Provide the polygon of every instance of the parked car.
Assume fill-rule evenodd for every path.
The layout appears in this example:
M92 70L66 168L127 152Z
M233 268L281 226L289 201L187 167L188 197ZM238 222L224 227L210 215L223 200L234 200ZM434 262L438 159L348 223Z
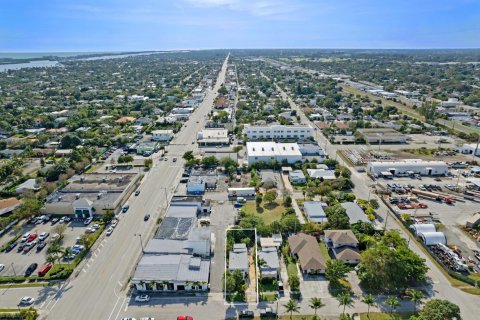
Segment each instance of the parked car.
M21 241L22 242L26 242L28 238L29 238L31 234L28 232L27 232L22 236Z
M30 305L34 303L35 299L31 297L27 296L23 296L25 297L22 297L19 304L22 305Z
M254 312L250 310L242 310L239 314L239 318L252 318L253 320L254 316Z
M38 241L36 240L35 240L31 242L27 242L27 244L25 246L23 250L24 253L28 253L31 249L37 245Z
M9 252L14 249L17 244L17 242L13 242L11 243L6 247L5 252Z
M138 196L139 195L141 191L140 190L136 190L135 192L135 196Z
M129 207L129 205L127 204L123 206L122 211L124 213L126 213L128 211Z
M43 242L43 241L39 243L37 247L36 251L39 252L46 246L46 242Z
M88 218L84 221L85 226L86 225L89 225L93 220L94 219L90 217Z
M146 294L142 295L139 295L135 297L135 302L148 302L150 300L150 296Z
M177 158L175 157L171 160L174 162L178 161L177 160Z
M62 223L67 223L72 220L70 219L72 218L66 217L68 216L63 216L60 220L59 222Z
M42 232L39 236L39 240L42 241L46 239L47 237L48 239L49 233L47 232Z
M109 236L113 233L114 228L113 227L109 227L106 231L106 235Z
M145 214L144 219L144 221L148 221L150 217L150 214Z
M59 219L57 218L52 218L51 223L53 225L54 225L59 222Z
M0 272L4 270L5 269L5 265L4 264L0 264Z
M261 309L260 310L260 317L271 316L276 316L276 312L274 312L272 308L268 307L267 308Z
M27 243L34 241L38 236L38 234L34 233L30 235L27 239Z
M26 246L26 242L22 243L21 242L17 249L17 252L22 252L24 247Z
M114 219L113 221L112 219L111 226L113 228L115 228L117 226L118 222L118 220Z
M38 266L38 264L37 263L33 263L29 265L25 272L25 276L27 277L31 275L36 269Z
M178 315L177 320L193 320L193 317L189 316L179 316Z

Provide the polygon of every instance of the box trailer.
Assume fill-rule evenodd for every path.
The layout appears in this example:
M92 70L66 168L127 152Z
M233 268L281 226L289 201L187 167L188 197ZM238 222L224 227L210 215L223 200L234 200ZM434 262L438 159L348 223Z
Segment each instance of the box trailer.
M251 187L247 187L249 188L228 188L228 196L231 197L253 197L256 195L256 191L255 188Z

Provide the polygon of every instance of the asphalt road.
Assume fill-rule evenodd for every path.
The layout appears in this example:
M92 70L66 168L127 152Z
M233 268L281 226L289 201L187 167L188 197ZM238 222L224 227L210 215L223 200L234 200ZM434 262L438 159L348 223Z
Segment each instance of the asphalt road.
M127 213L121 215L119 224L113 234L109 237L100 238L90 256L85 262L80 265L70 279L56 287L12 289L1 289L0 294L0 307L11 308L16 306L20 298L26 295L34 297L36 301L34 305L41 313L40 319L68 320L81 319L102 319L106 320L117 319L124 309L129 298L126 294L129 285L128 281L134 270L141 255L141 239L144 244L150 238L157 226L156 222L158 218L164 215L167 203L180 179L184 162L181 157L185 151L194 150L197 144L192 144L196 139L197 132L203 127L206 116L211 109L221 83L224 81L228 55L220 72L214 88L208 91L205 99L191 116L189 120L181 131L177 134L168 150L168 161L158 161L159 155L154 156L154 167L146 173L140 188L141 192L139 196L134 196L129 200L130 208ZM143 222L144 213L150 213L152 218L147 222ZM171 161L174 155L179 159L175 162Z

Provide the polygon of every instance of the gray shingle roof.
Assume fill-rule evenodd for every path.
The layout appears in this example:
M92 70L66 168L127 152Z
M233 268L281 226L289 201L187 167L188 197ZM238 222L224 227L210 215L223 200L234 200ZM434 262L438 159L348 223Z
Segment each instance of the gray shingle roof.
M359 222L359 221L364 222L370 222L368 218L359 205L355 203L351 202L344 202L346 203L341 203L341 206L345 209L350 221L350 224L353 224Z

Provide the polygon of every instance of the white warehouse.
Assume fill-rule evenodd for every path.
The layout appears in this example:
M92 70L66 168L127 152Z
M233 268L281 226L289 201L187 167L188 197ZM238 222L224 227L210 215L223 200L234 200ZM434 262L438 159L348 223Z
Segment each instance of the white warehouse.
M285 159L289 163L294 163L298 161L302 161L302 155L300 151L297 143L286 143L264 142L247 142L247 162L248 166L252 165L252 164L257 162L262 161L267 163L273 160L275 160L282 163Z
M389 162L370 162L367 166L367 172L368 172L375 176L402 176L417 174L427 176L439 176L448 174L448 166L445 162L441 161L425 161L417 159L408 160Z
M248 140L276 139L307 139L313 136L313 128L309 125L283 125L273 124L271 125L260 126L254 125L245 125L243 132L246 136Z
M169 141L174 138L174 134L173 130L156 130L152 131L152 140L157 141Z

